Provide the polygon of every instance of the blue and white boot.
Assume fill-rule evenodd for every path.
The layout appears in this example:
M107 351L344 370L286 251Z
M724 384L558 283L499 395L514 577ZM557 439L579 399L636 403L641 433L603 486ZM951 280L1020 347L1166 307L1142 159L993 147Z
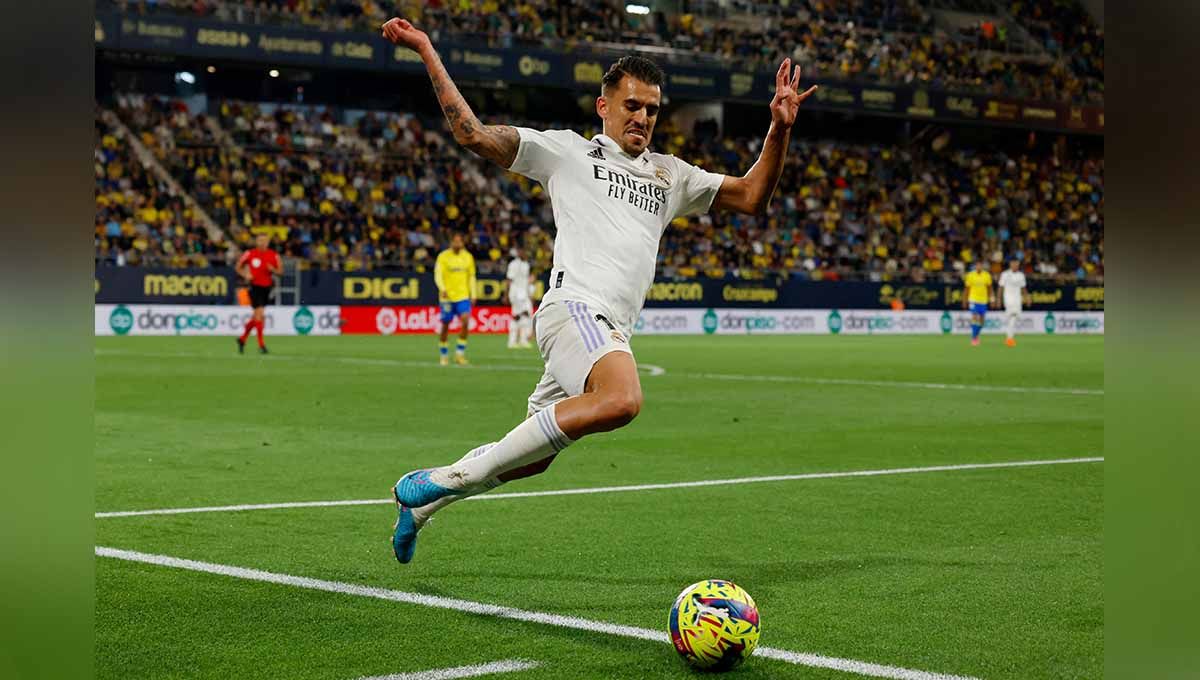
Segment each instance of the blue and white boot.
M397 482L393 489L394 496L398 503L409 508L415 508L424 506L446 496L459 494L463 491L448 488L433 482L430 477L432 470L423 469L408 473Z
M412 510L397 501L398 513L398 518L394 528L392 543L394 555L399 563L406 564L411 561L414 553L417 535L420 529L416 525Z
M429 478L430 470L416 470L400 479L393 488L393 494L398 510L398 516L394 529L392 542L394 555L399 563L406 564L410 562L415 551L416 538L420 528L416 523L412 508L426 505L446 496L461 493L434 483Z

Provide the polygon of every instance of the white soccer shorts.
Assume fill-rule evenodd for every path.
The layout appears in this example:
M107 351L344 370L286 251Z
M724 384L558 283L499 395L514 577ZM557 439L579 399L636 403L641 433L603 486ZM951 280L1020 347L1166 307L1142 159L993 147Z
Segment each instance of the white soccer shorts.
M529 413L533 414L563 399L581 394L593 366L604 356L613 351L620 351L632 354L627 335L608 320L612 317L583 303L569 300L549 303L540 307L534 317L536 341L545 365L544 374L528 400Z
M530 298L513 298L511 301L511 311L514 321L519 320L522 314L528 315L532 314L532 303Z

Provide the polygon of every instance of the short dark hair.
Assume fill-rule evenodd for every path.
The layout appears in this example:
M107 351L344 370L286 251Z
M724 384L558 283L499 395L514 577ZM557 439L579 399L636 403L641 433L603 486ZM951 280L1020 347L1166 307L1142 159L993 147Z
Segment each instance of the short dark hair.
M649 59L639 56L625 56L613 63L602 78L602 92L606 92L617 86L626 75L630 76L647 84L661 87L665 81L665 74L659 66Z

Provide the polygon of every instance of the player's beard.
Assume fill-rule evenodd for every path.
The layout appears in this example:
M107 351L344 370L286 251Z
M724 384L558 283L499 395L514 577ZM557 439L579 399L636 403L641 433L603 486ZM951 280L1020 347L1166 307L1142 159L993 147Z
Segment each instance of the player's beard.
M646 130L642 128L628 128L625 133L625 140L630 149L639 153L649 145L650 137L650 133Z

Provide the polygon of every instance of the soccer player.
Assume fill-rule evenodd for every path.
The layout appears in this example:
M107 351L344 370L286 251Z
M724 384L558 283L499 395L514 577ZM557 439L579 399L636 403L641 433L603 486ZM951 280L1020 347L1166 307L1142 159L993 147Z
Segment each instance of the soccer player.
M532 307L531 292L533 280L529 265L524 256L524 249L517 245L514 256L507 267L507 296L511 309L512 321L510 325L508 343L508 348L531 348L529 340L532 327Z
M237 262L235 269L238 275L250 283L250 299L253 310L252 315L245 325L243 333L237 340L239 354L244 352L245 344L252 330L256 332L258 346L261 354L268 354L263 338L265 314L265 307L269 302L274 282L273 276L282 274L282 268L280 259L276 252L270 249L270 236L266 233L260 233L255 236L255 248L244 252Z
M440 253L436 260L434 272L435 283L439 291L439 299L441 310L439 340L440 364L444 366L449 364L448 349L448 326L456 316L462 325L456 346L455 362L460 365L467 365L466 353L471 309L475 302L476 272L473 256L464 248L464 237L456 232L452 237L450 248Z
M1001 273L998 284L1005 309L1006 327L1006 346L1011 347L1016 346L1015 335L1016 325L1022 310L1022 301L1028 304L1029 296L1026 287L1026 281L1024 273L1020 271L1020 261L1015 258L1010 261L1009 269Z
M965 287L963 303L963 308L968 310L968 303L971 314L971 346L978 346L980 342L980 336L988 307L995 302L992 292L993 281L990 272L986 271L984 259L976 259L973 270L965 275L964 279Z
M544 373L528 399L527 418L497 441L483 444L447 466L411 471L392 487L399 513L393 533L393 552L400 563L411 561L418 532L432 514L449 503L546 470L557 454L583 436L624 427L638 415L644 399L629 341L654 275L657 251L663 231L673 219L717 209L764 215L780 178L792 127L802 102L817 89L799 90L800 71L786 58L776 72L776 92L769 106L771 121L757 161L741 178L711 173L673 156L648 150L661 105L664 73L650 60L635 56L621 57L604 74L595 107L604 132L588 140L570 130L541 131L507 125L482 125L456 87L425 32L396 17L382 26L384 38L418 52L456 142L480 156L540 183L551 198L557 232L548 289L534 318L536 341L545 364Z

